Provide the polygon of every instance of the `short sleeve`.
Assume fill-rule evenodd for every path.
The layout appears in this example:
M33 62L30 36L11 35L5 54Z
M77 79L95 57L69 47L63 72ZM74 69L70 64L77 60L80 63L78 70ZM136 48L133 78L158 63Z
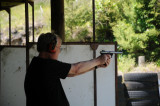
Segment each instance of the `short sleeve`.
M71 68L71 64L58 61L59 70L58 68L57 72L58 70L58 77L64 79L66 78Z
M63 62L57 60L53 60L49 59L50 60L46 60L45 64L44 62L45 66L45 71L47 74L48 75L52 77L54 76L55 77L65 79L67 76L71 68L71 64Z

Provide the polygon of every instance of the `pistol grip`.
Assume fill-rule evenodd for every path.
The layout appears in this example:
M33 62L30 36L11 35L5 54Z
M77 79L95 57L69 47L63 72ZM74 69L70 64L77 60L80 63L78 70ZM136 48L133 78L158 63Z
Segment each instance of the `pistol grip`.
M111 54L111 59L113 55L111 52L110 56Z

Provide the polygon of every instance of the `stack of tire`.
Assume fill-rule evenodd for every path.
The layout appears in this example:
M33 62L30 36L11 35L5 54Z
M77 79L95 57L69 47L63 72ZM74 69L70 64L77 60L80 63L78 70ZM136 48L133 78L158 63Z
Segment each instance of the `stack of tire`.
M122 79L122 75L119 75L118 78L118 106L126 106L126 99L124 93L124 85Z
M124 75L125 91L125 96L127 99L127 105L125 106L159 106L159 91L158 86L159 88L158 83L158 75L155 73L128 73Z

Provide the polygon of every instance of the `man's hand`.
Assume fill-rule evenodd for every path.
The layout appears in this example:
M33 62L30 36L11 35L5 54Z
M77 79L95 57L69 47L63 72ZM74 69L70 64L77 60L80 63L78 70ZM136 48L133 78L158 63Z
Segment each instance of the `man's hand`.
M98 57L100 61L100 65L97 67L102 67L103 68L107 67L110 63L111 56L108 54L104 54Z

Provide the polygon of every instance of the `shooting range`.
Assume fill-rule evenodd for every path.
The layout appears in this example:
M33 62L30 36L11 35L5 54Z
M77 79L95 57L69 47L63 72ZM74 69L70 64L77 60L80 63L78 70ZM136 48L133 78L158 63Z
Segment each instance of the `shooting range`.
M36 48L36 42L34 42L34 33L33 34L33 40L31 43L29 40L29 34L28 5L32 5L32 15L34 12L34 1L30 0L25 0L25 2L21 0L7 0L8 5L4 0L0 1L1 10L5 10L10 11L10 7L16 6L22 3L26 4L25 5L25 21L26 45L20 46L11 45L11 40L9 40L9 45L1 45L0 48L0 102L0 106L26 106L26 99L24 89L24 80L27 68L30 62L33 57L38 55ZM117 71L117 55L113 54L110 65L106 68L102 68L91 71L85 74L74 77L64 79L66 80L61 80L65 92L69 102L71 106L118 106L117 99ZM62 45L62 50L58 60L69 63L76 63L76 62L89 60L95 58L99 56L101 50L112 51L117 51L117 44L112 42L106 43L88 42L90 43L78 42L64 42ZM56 31L60 35L64 38L64 19L59 23L55 20L58 18L54 18L55 14L59 14L55 11L65 12L62 10L55 7L63 6L63 0L60 0L56 3L51 2L51 5L57 5L51 8L52 13L51 16L51 29ZM11 18L8 19L9 25L9 34L11 31ZM34 14L31 21L33 26L34 26ZM55 28L56 25L61 26ZM96 30L93 27L93 32ZM10 12L8 12L8 13L10 17ZM34 32L34 28L32 30ZM94 5L93 8L94 10Z
M110 65L110 66L105 69L98 69L96 73L96 82L94 82L94 73L93 71L89 72L86 74L61 80L68 99L70 103L71 106L75 106L75 105L79 106L83 105L84 106L93 106L94 104L94 93L96 93L97 99L97 106L103 106L104 104L114 106L116 101L115 94L116 89L115 86L115 76L116 70L115 55L113 55ZM25 53L26 52L25 48L13 47L15 48L7 47L1 51L1 102L1 106L20 106L25 105L25 95L23 85L24 85L24 81L26 70L25 62L26 58ZM58 60L71 63L76 63L74 62L89 60L93 58L93 51L89 44L81 45L83 44L64 44L62 47L62 51ZM112 51L116 49L114 44L99 44L99 45L96 52L96 56L99 56L101 50L108 50ZM38 54L36 50L36 46L33 46L30 50L30 59ZM96 83L96 92L93 90L95 90L94 86Z

